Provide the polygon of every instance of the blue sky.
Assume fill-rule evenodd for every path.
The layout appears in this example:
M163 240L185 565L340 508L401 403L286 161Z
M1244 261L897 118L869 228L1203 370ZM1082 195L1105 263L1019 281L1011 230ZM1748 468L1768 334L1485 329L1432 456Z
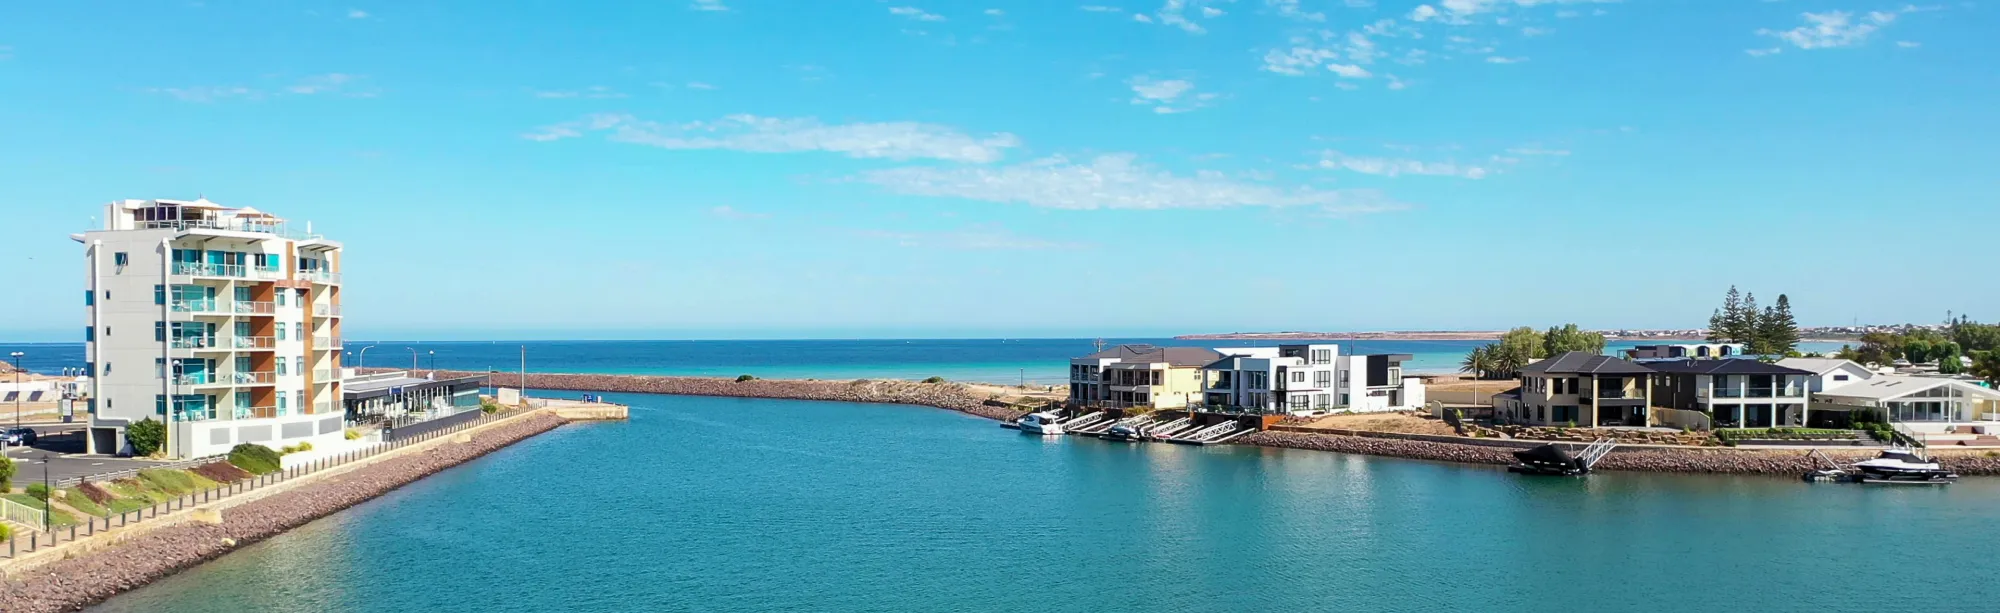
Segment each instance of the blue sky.
M1769 299L1787 292L1804 323L1938 321L1948 309L1994 320L2000 295L1984 266L2000 221L1995 9L1985 4L1812 0L1713 2L1506 0L1299 0L875 1L659 0L629 2L16 2L0 22L1 339L70 341L82 316L77 233L113 198L196 197L275 212L345 241L349 336L360 338L1017 336L1154 334L1263 329L1461 329L1577 322L1590 327L1698 327L1731 283Z

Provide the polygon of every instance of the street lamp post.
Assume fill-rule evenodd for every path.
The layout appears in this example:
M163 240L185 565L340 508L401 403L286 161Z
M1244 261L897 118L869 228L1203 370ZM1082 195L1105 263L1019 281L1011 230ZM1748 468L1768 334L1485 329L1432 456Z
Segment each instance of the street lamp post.
M430 370L435 370L435 350L427 350L429 364L428 365Z
M41 457L44 470L44 496L48 496L43 501L44 528L45 532L52 531L52 520L53 508L50 501L53 497L49 472L49 454L44 452Z
M412 364L411 371L419 370L418 365L418 352L412 347L405 347L412 355Z
M357 356L357 368L365 368L365 354L367 350L374 347L376 345L370 345L362 348Z

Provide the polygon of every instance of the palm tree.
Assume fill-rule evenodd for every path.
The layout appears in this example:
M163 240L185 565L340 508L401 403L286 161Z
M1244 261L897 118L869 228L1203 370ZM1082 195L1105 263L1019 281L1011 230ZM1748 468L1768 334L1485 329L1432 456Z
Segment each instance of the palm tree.
M1475 378L1483 379L1491 377L1495 370L1493 345L1489 344L1475 348L1467 354L1461 363L1460 372L1473 374Z

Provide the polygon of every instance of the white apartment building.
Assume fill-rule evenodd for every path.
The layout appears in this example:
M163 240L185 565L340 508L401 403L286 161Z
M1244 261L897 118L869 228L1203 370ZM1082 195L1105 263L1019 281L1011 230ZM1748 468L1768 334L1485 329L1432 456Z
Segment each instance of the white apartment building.
M88 453L129 453L124 428L145 419L168 423L166 454L186 459L223 453L246 441L273 447L338 440L344 435L340 383L341 315L340 243L289 227L284 220L250 208L226 208L204 199L188 200L121 200L105 206L103 228L71 236L85 246L87 361L91 377Z
M1409 354L1341 355L1337 344L1287 344L1274 347L1240 348L1220 348L1227 356L1203 368L1202 404L1211 409L1273 413L1305 414L1337 411L1372 412L1421 407L1425 401L1424 387L1419 377L1403 377L1401 364L1411 358Z

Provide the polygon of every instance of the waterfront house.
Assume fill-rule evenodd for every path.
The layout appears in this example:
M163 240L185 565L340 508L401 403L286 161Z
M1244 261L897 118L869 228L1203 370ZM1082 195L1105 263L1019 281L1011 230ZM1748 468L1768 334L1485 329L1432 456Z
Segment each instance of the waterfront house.
M403 370L343 377L343 408L348 423L358 425L367 424L396 429L435 422L425 428L451 425L477 417L466 412L477 413L481 407L479 391L488 384L488 376L483 374L441 379L436 378L434 372L424 376L415 376Z
M238 443L261 443L272 447L336 441L343 437L340 382L341 326L341 244L252 208L228 208L203 199L191 200L121 200L104 206L102 228L71 236L84 246L86 374L90 375L88 435L83 438L88 453L117 453L128 448L125 428L146 419L167 423L166 455L185 458L222 454Z
M1229 355L1203 367L1202 394L1197 404L1210 410L1267 413L1313 414L1336 411L1377 412L1422 406L1425 401L1424 387L1419 377L1403 377L1402 363L1412 358L1407 354L1342 355L1336 344L1283 344L1276 347L1224 348Z
M1069 401L1077 405L1112 408L1181 408L1200 397L1202 367L1222 357L1221 353L1211 349L1196 347L1162 347L1140 344L1117 346L1071 360Z
M1519 388L1494 396L1496 418L1506 422L1531 425L1588 427L1649 425L1651 394L1648 378L1654 371L1643 365L1622 359L1584 352L1567 352L1528 365L1521 370Z
M1740 343L1679 343L1668 344L1639 345L1624 351L1624 357L1632 360L1692 358L1698 359L1723 358L1743 355L1747 345Z
M1849 360L1832 358L1785 358L1778 361L1777 365L1808 371L1813 374L1809 382L1809 391L1815 393L1828 391L1873 378L1877 373L1861 365Z
M1651 377L1651 398L1653 406L1706 412L1711 416L1715 427L1741 427L1756 428L1805 426L1807 422L1808 391L1814 372L1775 364L1768 364L1752 359L1692 359L1644 361L1640 363L1656 372Z
M1960 426L1969 426L1986 434L2000 434L2000 392L1958 379L1937 377L1878 374L1864 380L1812 394L1814 410L1851 410L1863 407L1880 411L1888 420L1909 431L1928 434L1960 430Z

